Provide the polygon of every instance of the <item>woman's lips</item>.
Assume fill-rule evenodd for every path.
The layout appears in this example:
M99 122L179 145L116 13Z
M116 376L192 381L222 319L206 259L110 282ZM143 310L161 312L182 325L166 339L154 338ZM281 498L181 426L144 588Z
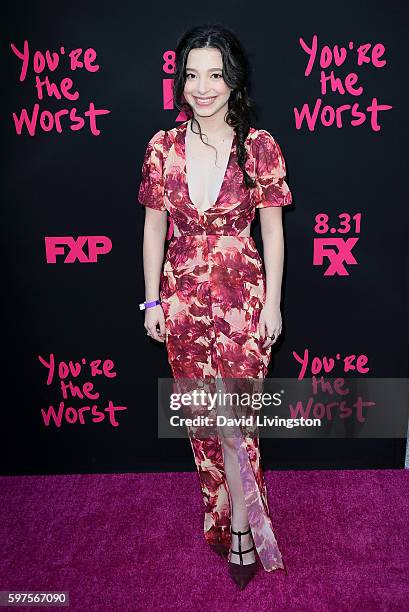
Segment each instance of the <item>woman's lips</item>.
M194 99L197 105L200 106L209 106L212 104L216 97L204 98L198 98L194 96Z

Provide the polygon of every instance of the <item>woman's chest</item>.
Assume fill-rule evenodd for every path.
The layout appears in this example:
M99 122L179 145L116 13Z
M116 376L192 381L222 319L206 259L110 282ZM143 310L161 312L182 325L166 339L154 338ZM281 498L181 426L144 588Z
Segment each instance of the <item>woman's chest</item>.
M186 148L186 156L185 177L188 189L189 199L199 211L204 212L214 205L215 205L224 186L224 179L228 170L232 145L231 141L223 142L217 145L206 145L199 140L189 144Z
M171 146L164 162L164 186L165 204L169 211L175 208L181 211L197 213L214 212L226 213L241 204L249 203L251 198L251 190L244 183L242 170L238 163L236 150L232 150L227 146L218 150L217 161L215 150L210 147L203 155L203 150L196 153L192 152L187 163L180 146ZM248 154L245 167L251 177L255 177L255 162L252 156Z

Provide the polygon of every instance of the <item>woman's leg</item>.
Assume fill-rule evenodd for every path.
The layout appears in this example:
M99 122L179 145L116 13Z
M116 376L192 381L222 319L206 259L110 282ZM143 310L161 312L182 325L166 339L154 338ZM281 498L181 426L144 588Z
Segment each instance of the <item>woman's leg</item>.
M240 536L233 533L238 531L245 532L249 530L249 525L248 514L245 500L236 448L234 442L234 438L222 434L220 437L223 446L224 464L224 468L231 499L231 520L232 536L231 549L234 551L240 551L239 544L240 542L242 551L252 549L253 543L251 533ZM245 565L254 563L255 559L254 549L248 553L244 554L242 558ZM233 563L240 563L240 556L237 554L232 554L229 560Z
M218 553L227 555L231 544L230 527L230 506L228 486L223 461L223 451L219 436L215 435L204 439L196 437L190 428L188 428L190 441L192 448L200 484L201 491L205 507L204 522L204 535L206 540Z
M205 539L214 548L228 552L231 544L232 550L238 551L238 537L230 532L231 527L236 531L247 531L243 523L246 518L251 528L251 535L247 534L241 538L242 550L248 550L254 544L264 568L268 571L284 567L274 534L269 513L266 487L260 461L259 441L257 436L244 434L241 429L226 427L217 427L217 432L209 435L208 430L197 431L201 428L187 427L197 469L205 507L204 528ZM250 564L254 562L254 551L243 555L243 563ZM235 564L240 562L239 555L232 554L229 559ZM231 409L227 408L227 417Z

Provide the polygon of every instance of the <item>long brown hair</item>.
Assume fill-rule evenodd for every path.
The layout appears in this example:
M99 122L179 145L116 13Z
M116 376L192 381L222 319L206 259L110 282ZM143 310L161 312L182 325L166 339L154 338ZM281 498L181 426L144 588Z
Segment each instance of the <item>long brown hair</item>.
M228 110L225 117L225 122L235 130L237 144L237 158L238 164L242 170L244 183L248 187L255 187L255 182L245 170L247 152L244 144L248 135L251 124L252 115L256 114L255 105L249 94L250 84L250 68L244 49L234 33L220 24L197 26L185 32L177 41L173 90L174 103L177 108L188 116L191 121L196 123L201 140L208 146L213 146L203 141L200 125L194 117L192 109L183 96L186 78L186 65L188 54L192 49L205 48L216 48L220 50L223 61L222 76L228 87L232 89L228 102Z

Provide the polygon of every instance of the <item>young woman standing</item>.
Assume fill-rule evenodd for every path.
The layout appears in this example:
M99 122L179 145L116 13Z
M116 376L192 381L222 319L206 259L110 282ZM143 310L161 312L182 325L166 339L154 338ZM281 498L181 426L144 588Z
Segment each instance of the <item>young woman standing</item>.
M173 378L190 378L206 382L221 379L265 378L270 360L272 347L282 330L280 306L284 250L281 208L292 203L292 196L285 179L286 171L284 159L278 144L268 131L251 127L252 104L248 95L248 66L242 46L231 31L219 25L197 27L183 34L177 45L174 90L175 105L190 118L169 131L158 130L146 147L138 199L146 208L143 251L146 296L145 327L148 335L160 342L165 342ZM254 575L257 567L256 552L266 571L285 568L271 522L257 436L231 437L220 431L203 439L192 427L189 433L205 507L204 533L207 541L217 553L227 557L230 575L242 589ZM259 209L265 262L264 266L250 232L255 209ZM163 265L168 212L171 222L169 236L173 233Z

